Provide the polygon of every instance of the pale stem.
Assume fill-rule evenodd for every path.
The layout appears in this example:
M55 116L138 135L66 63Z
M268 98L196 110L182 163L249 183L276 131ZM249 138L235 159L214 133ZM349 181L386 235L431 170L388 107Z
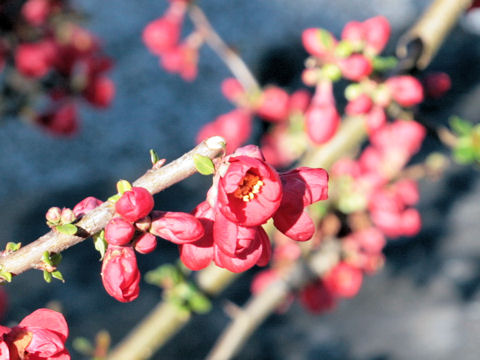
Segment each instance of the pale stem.
M260 92L260 86L247 66L240 56L228 46L225 43L211 25L201 8L194 4L189 6L189 15L197 30L204 37L205 41L226 65L241 84L247 92Z

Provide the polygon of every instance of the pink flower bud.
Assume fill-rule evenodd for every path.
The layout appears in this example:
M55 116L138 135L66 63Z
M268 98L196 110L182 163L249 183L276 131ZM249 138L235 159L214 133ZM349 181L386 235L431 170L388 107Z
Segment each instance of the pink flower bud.
M394 190L397 196L401 198L405 205L412 205L416 204L419 200L419 192L417 182L411 179L403 179L396 182L394 186Z
M189 43L185 42L177 46L169 49L164 53L162 55L160 65L167 71L173 73L177 73L186 81L191 81L195 79L197 75L198 52L198 48L191 46Z
M222 82L221 86L221 90L224 97L233 102L237 101L242 97L246 95L245 90L241 84L237 79L233 78L227 78Z
M306 90L297 90L290 96L288 104L288 110L289 114L292 114L296 112L299 113L303 114L307 109L309 105L311 100L311 96L309 92Z
M130 191L126 191L116 203L115 206L116 212L128 221L133 222L145 217L151 212L154 206L154 200L151 194L145 188L139 187L133 187Z
M441 72L436 72L438 73L433 73L427 74L427 76L423 79L426 95L432 98L439 98L443 96L451 87L451 80L449 75L445 73Z
M308 136L315 144L320 145L327 142L335 135L340 123L340 117L334 105L328 105L324 106L311 106L306 114L305 125Z
M124 302L130 302L134 300L138 297L140 289L139 290L140 273L138 269L136 258L134 251L131 247L109 246L107 249L102 265L102 282L107 293L119 301Z
M228 155L234 151L240 146L247 141L251 134L252 128L252 117L248 111L240 109L236 109L228 113L218 116L214 121L203 126L199 132L196 139L198 143L212 136L222 136L226 141L226 148Z
M142 39L146 46L153 54L160 55L177 45L180 35L181 22L180 22L173 18L164 16L153 21L146 26L142 34Z
M364 39L364 28L363 23L356 21L351 21L346 24L342 30L341 39L350 42L358 50L363 43Z
M157 245L157 240L155 236L153 234L149 233L143 233L135 239L134 244L134 249L138 252L142 254L147 254L154 251Z
M111 219L105 228L105 239L109 244L114 245L122 246L128 244L132 239L135 233L135 229L133 225L129 222L119 217Z
M18 46L15 53L15 65L18 71L27 77L36 78L44 77L50 69L52 67L56 50L51 41L42 41L37 43L23 43Z
M331 33L325 30L317 28L310 28L303 31L302 36L302 43L306 50L309 54L320 58L324 58L333 52L336 46L337 41Z
M114 97L115 93L115 86L112 80L105 76L98 76L91 79L84 91L83 94L86 100L91 104L95 106L100 108L104 108L108 107L111 103Z
M361 288L363 277L361 270L345 262L340 262L332 269L327 273L323 280L327 289L335 296L350 298L355 296Z
M48 222L52 224L56 224L60 223L62 210L58 207L50 207L45 216L46 216L47 223Z
M373 105L373 103L371 99L368 95L364 94L361 94L361 95L350 101L348 103L345 109L345 113L348 115L355 115L364 114L368 113L371 109Z
M74 213L71 209L67 208L63 208L62 210L61 217L61 222L64 224L69 224L75 221L76 219L76 217Z
M103 203L102 201L94 197L91 196L86 198L81 201L73 208L73 212L77 218L79 218L97 207Z
M45 113L38 116L35 120L36 123L47 130L49 132L54 135L60 135L64 136L73 134L77 131L78 127L77 109L73 102L66 102Z
M51 11L51 2L48 0L27 0L22 7L21 12L24 18L31 24L35 26L39 26L45 23Z
M321 280L320 280L308 285L300 291L299 298L302 304L311 312L316 314L333 309L336 305L336 301L334 297L328 288L324 284Z
M289 96L287 92L279 87L272 86L265 89L261 97L260 104L256 111L259 116L268 121L273 122L280 122L284 121L288 118L288 114Z
M344 59L339 60L339 66L342 72L342 75L347 79L354 81L359 81L366 77L370 75L373 69L371 62L368 58L361 54L354 54Z
M408 236L412 236L416 235L420 232L422 223L420 214L417 210L413 208L409 208L404 211L401 216L401 221L400 219L401 224L402 234Z
M370 50L374 54L379 54L384 48L387 43L390 36L391 30L390 24L386 18L382 16L378 16L369 19L363 22L365 40L366 42L366 48Z
M174 212L154 211L152 214L152 223L150 231L153 234L179 245L196 241L200 239L204 234L204 230L202 225L199 220L195 217L193 215L181 212Z
M392 77L387 80L386 85L390 90L392 94L393 99L399 104L406 107L412 106L421 103L423 100L423 88L420 82L416 78L406 75L398 76Z
M375 105L367 114L365 119L367 130L369 134L372 134L382 127L387 122L387 118L384 110L381 106L377 106Z

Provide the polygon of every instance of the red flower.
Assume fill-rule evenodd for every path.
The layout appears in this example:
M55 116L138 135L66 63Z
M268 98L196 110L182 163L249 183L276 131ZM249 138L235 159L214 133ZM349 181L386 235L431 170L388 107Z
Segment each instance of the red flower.
M18 46L15 53L15 66L19 72L28 77L37 78L44 77L53 65L56 51L55 45L50 41L46 40L36 43L23 43Z
M252 119L251 115L247 110L237 109L219 116L212 122L208 123L202 127L197 136L197 144L210 137L218 135L223 137L226 141L226 149L229 154L235 151L240 146L247 141L251 134L252 128Z
M345 262L340 262L332 269L327 273L323 280L327 289L335 296L351 298L356 295L361 288L363 277L361 270Z
M115 218L111 219L105 228L105 240L111 245L116 245L120 246L127 245L131 241L133 237L135 232L135 228L131 223L120 217Z
M117 213L130 222L134 222L148 215L152 210L154 206L154 201L152 195L145 188L139 187L134 187L129 191L123 193L120 199L116 202L115 207Z
M321 280L315 282L308 285L300 291L299 298L302 304L311 312L316 314L333 309L336 304L336 300L332 294L324 284Z
M386 18L382 16L378 16L368 19L363 22L365 40L366 42L366 49L371 51L373 54L377 54L381 52L387 43L390 36L391 30L390 24Z
M308 136L315 144L320 145L329 141L335 134L339 126L341 120L336 108L334 105L328 105L322 106L312 105L306 113L305 125Z
M36 123L54 135L62 135L62 136L74 134L78 128L78 122L77 109L74 102L66 102L53 108L45 113L40 115L35 119Z
M221 214L217 214L216 220L214 226L214 239L216 240L218 234L216 231L217 225L229 223L228 231L231 235L235 233L235 245L233 254L224 251L222 247L218 246L216 241L214 247L214 260L216 265L236 273L242 272L247 270L255 265L264 266L268 264L271 254L271 246L267 235L261 226L253 227L243 227L236 224L225 219L226 222L220 220Z
M30 23L35 26L39 26L45 23L52 9L52 3L48 0L27 0L22 7L21 12L24 18Z
M93 105L100 108L104 108L108 107L111 103L114 97L115 93L115 86L112 80L105 76L98 76L91 78L88 84L83 93L86 100Z
M322 169L314 169L305 167L301 167L280 175L283 187L283 195L281 204L278 210L273 216L275 226L283 233L294 240L301 241L309 240L313 235L315 230L315 226L304 208L318 201L328 199L328 175L326 171Z
M259 225L265 223L274 213L278 208L280 204L282 196L282 188L280 179L278 173L261 158L242 155L236 157L234 153L229 159L229 164L227 169L224 174L220 176L218 183L218 192L217 207L220 212L229 220L240 226L250 227ZM238 150L243 151L246 147ZM255 147L259 153L259 149Z
M206 200L197 206L193 213L193 214L201 223L204 229L204 235L199 239L193 242L183 244L179 246L181 262L191 270L200 270L209 265L213 258L213 225L215 218L214 210L210 206Z
M420 103L424 100L423 88L420 82L412 76L404 75L402 76L398 76L392 77L387 80L385 84L390 89L393 98L396 102L402 106L409 107Z
M262 94L259 107L256 110L258 115L264 119L268 121L278 123L286 120L288 116L289 110L289 97L288 93L284 90L276 86L272 86L265 89Z
M62 314L49 309L38 309L23 319L18 325L11 329L1 327L0 335L2 335L4 342L0 343L1 359L13 359L63 360L69 360L70 356L68 352L65 348L65 342L69 334L68 326ZM5 343L8 347L4 346Z
M73 212L76 217L78 218L84 215L103 203L102 201L94 197L91 196L86 198L81 201L73 208Z
M130 302L134 300L138 297L140 289L139 288L140 276L134 251L132 247L114 246L110 245L107 249L102 265L102 282L108 294L121 302Z
M142 36L143 41L148 49L154 54L161 55L168 50L176 46L180 37L180 29L182 21L180 19L169 16L164 16L155 20L147 25L144 30Z
M338 64L342 72L343 76L347 79L354 81L359 81L366 77L370 75L373 69L371 62L367 57L361 54L353 54L347 58L340 60Z
M155 235L179 245L196 241L203 237L204 233L203 227L199 220L193 215L181 212L174 212L154 211L152 214L152 220L150 232Z

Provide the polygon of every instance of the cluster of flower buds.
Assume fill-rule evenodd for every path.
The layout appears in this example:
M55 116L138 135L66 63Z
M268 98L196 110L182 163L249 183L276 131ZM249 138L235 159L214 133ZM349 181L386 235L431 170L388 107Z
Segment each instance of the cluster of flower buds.
M213 185L207 195L207 199L195 209L194 214L203 224L206 233L198 240L180 245L180 258L187 267L193 270L203 269L213 260L216 265L234 272L242 272L255 265L264 266L269 262L271 254L271 246L267 235L261 225L272 219L275 226L283 233L292 239L299 241L309 240L314 235L315 225L305 210L305 207L328 197L328 176L325 170L301 167L288 172L279 174L265 161L259 147L251 145L237 149L234 154L226 157L218 164Z
M43 308L35 311L23 319L18 325L11 328L0 326L0 358L6 360L13 359L62 360L70 360L70 355L65 347L65 343L69 333L68 325L63 315L50 309Z
M163 16L151 22L145 27L142 37L147 48L155 55L159 57L160 64L166 71L179 74L184 80L191 81L195 79L197 75L198 49L204 41L198 32L193 32L185 40L180 41L182 25L190 1L182 0L172 0Z
M0 15L2 19L0 41L0 71L8 66L13 72L2 78L3 96L16 97L10 103L19 105L7 109L10 115L22 114L52 134L59 135L71 135L78 129L77 98L82 98L92 105L101 108L108 107L114 96L115 88L113 83L105 74L111 67L111 60L102 54L99 42L96 37L86 30L73 23L69 18L71 10L66 1L54 0L27 0L20 6L12 0L8 0L0 8ZM43 108L35 108L39 95L46 98L41 103L48 104Z
M200 221L191 214L179 212L152 211L154 206L153 196L143 187L132 187L125 181L119 181L119 191L121 195L115 204L115 209L118 216L111 219L105 228L104 233L105 240L108 245L103 259L102 270L102 280L107 293L121 302L129 302L135 300L139 294L140 273L138 269L135 251L141 254L148 254L155 250L157 243L157 236L179 245L200 239L204 234L204 230ZM121 190L122 185L126 188Z

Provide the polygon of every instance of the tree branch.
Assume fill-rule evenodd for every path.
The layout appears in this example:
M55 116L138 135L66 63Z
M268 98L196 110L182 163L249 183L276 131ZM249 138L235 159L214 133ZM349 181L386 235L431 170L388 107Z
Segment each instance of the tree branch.
M115 213L113 202L107 201L84 216L79 222L75 224L79 229L76 236L66 235L53 230L31 243L21 248L17 251L0 257L0 268L4 271L17 275L31 268L37 268L42 264L41 259L44 252L58 253L86 239L104 228ZM198 154L212 158L216 157L223 151L225 143L223 138L217 136L207 139L201 143L192 150L176 160L163 167L150 169L143 176L136 180L133 184L135 186L143 187L153 194L157 193L182 180L192 175L196 171L193 160L193 155Z
M189 6L189 15L196 28L200 33L211 48L222 60L230 70L234 76L238 79L247 92L260 92L260 86L247 66L238 54L225 44L225 43L215 30L214 30L201 8L193 4Z

